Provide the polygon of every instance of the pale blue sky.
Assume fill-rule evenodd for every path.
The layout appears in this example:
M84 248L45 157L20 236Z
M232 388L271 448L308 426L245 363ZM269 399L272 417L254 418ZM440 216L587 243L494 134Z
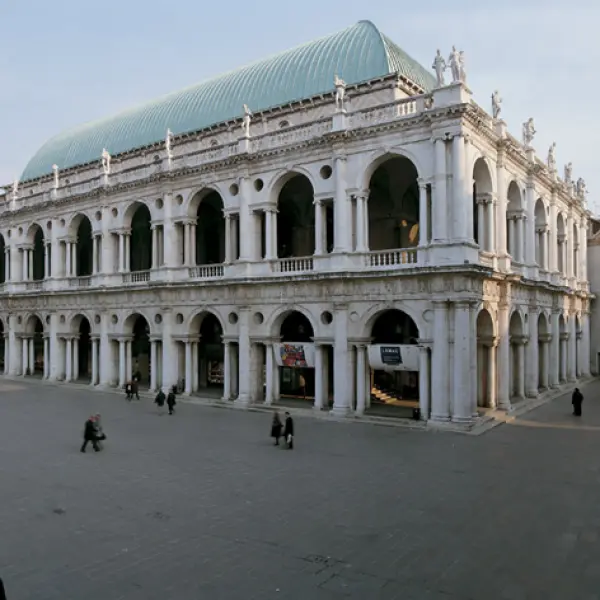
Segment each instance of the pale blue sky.
M88 0L0 0L0 182L7 184L20 175L30 157L46 139L68 127L93 120L353 24L360 19L369 19L424 66L429 67L438 46L446 56L453 44L465 50L468 80L477 102L489 109L489 97L496 87L504 100L502 115L512 134L520 138L521 122L533 115L538 132L534 144L540 156L545 157L551 141L556 141L559 166L573 160L575 177L583 176L588 184L590 205L600 208L600 171L594 150L600 122L596 112L600 87L598 83L600 4L596 0L475 2L470 0L403 2L384 0L302 0L295 2L264 0L202 3L198 0L104 0L96 3Z

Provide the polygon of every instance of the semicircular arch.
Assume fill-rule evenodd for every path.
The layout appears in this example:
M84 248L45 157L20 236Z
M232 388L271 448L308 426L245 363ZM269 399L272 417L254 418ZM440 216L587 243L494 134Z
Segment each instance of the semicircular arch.
M151 221L153 217L151 206L144 200L140 199L135 199L130 202L122 212L122 223L123 227L127 228L131 228L132 222L135 215L138 210L145 208L148 212L150 216Z
M379 317L384 313L391 310L397 310L407 315L414 323L419 333L419 337L423 339L424 325L421 319L417 316L415 312L402 301L397 301L393 302L385 302L374 305L365 312L360 319L359 334L361 338L370 338L372 332L373 326Z
M225 331L225 320L219 312L213 308L201 307L190 314L186 322L186 332L199 331L203 321L209 315L214 317L218 322L224 334Z
M143 310L136 310L127 313L123 320L123 326L122 330L124 335L133 335L134 327L137 319L141 317L145 320L149 330L150 335L154 334L153 326L153 322L149 315Z
M45 332L45 325L44 320L41 314L36 312L31 312L24 316L23 322L24 324L24 332L28 334L34 334L38 320L42 327L42 331Z
M83 221L86 220L89 222L91 232L93 230L92 221L90 217L85 211L81 211L74 214L69 221L66 230L69 236L76 236L78 232L80 226Z
M208 196L215 193L220 197L223 208L225 207L225 202L226 194L219 184L215 183L207 183L193 189L187 196L187 198L184 202L183 211L191 218L195 218L198 210L203 200Z
M415 170L418 178L425 172L419 159L415 153L403 147L394 147L375 150L367 157L363 164L362 175L359 175L357 188L364 190L369 190L371 179L376 170L390 159L399 158L403 158L407 160L411 163Z
M77 311L75 314L74 312L70 318L69 330L74 334L78 334L80 330L81 324L85 318L88 323L90 328L90 332L93 332L93 319L84 311Z
M274 173L270 178L267 188L267 197L271 199L273 202L277 202L280 194L284 186L295 177L302 176L308 180L314 192L316 185L313 174L307 169L301 166L293 166L293 167L281 169Z
M298 305L290 305L277 308L269 317L266 324L266 329L272 337L278 338L281 333L281 327L286 318L292 313L297 312L303 315L307 319L311 326L314 334L318 330L317 321L310 311L303 307Z

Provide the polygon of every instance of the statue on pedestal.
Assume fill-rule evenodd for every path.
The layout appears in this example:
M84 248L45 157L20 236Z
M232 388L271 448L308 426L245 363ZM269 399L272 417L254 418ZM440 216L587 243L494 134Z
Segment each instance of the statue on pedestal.
M448 63L450 69L452 74L452 79L453 83L461 81L461 69L462 71L461 60L462 60L459 52L457 51L455 46L453 46L452 51L449 56Z
M15 200L18 198L19 194L19 183L20 183L18 179L17 179L13 181L12 192L12 199Z
M556 142L553 142L549 149L547 160L547 164L548 170L552 173L556 172L557 168L556 159Z
M585 198L586 190L587 192L585 181L580 177L577 181L576 185L576 189L577 195L579 198L584 199Z
M442 56L440 50L438 49L432 65L432 69L434 69L436 74L437 84L438 87L442 87L445 86L445 82L444 73L447 67L446 62Z
M173 135L170 129L167 129L165 141L165 147L168 159L170 160L172 157L172 143Z
M344 110L344 105L346 84L344 80L340 79L336 74L334 77L334 84L336 92L335 100L336 110L340 111Z
M536 132L534 125L534 121L533 118L529 118L523 125L522 135L523 137L523 144L527 147L529 147L535 136Z
M52 167L53 174L54 178L54 190L58 189L59 185L59 171L58 167L55 163Z
M249 108L245 103L243 106L244 113L242 123L242 128L245 137L250 137L250 126L252 117L252 113Z
M501 107L502 99L499 95L499 91L495 90L492 95L492 115L494 119L498 119L501 111Z
M564 181L567 186L569 186L572 182L572 175L573 167L572 162L570 162L564 166Z
M465 55L464 51L460 51L459 54L459 73L460 81L461 81L466 84L467 78L466 74L465 61Z
M102 166L104 173L105 176L109 176L110 172L111 156L105 147L102 152L102 157L101 155L102 162Z

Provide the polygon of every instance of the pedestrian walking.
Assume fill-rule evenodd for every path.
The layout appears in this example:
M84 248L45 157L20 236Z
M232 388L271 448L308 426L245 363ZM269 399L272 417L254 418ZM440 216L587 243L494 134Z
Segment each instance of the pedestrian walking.
M132 398L134 394L136 398L136 399L140 401L139 392L139 381L137 377L134 377L132 384L131 390Z
M159 409L159 414L162 414L162 408L164 405L166 400L166 396L162 390L161 388L155 398L155 402L157 405Z
M167 399L167 403L168 407L169 415L173 415L174 409L174 407L176 403L176 398L175 394L172 389L168 394Z
M578 388L575 389L572 395L573 415L576 416L582 416L582 403L584 398L582 394Z
M0 578L0 600L7 600L4 584L2 578Z
M102 450L103 446L102 442L106 440L106 436L103 430L101 420L101 416L99 413L94 416L94 425L96 441L99 449Z
M287 449L293 449L294 437L294 425L293 420L289 412L285 412L285 417L284 437L287 444Z
M95 421L95 416L90 416L86 421L84 427L84 435L83 433L84 441L80 450L82 453L86 452L87 443L91 442L94 451L98 452L100 449L98 445L97 439L97 435Z
M299 379L299 384L301 396L302 396L305 401L306 399L306 381L304 375L300 372Z
M132 397L132 384L131 382L127 382L125 386L126 400L131 401Z
M278 411L274 411L271 428L271 435L275 440L275 445L279 445L279 439L282 435L282 431L283 427Z

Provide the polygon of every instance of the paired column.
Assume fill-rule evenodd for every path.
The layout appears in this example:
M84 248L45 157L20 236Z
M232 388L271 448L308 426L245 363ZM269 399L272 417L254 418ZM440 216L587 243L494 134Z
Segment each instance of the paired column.
M224 218L225 216L225 261L224 259L225 264L230 264L232 261L232 223L231 214L225 213Z
M368 198L369 196L368 192L362 192L356 195L356 252L364 252L368 250L368 214L367 216L368 208Z
M511 371L510 364L510 345L509 322L509 306L505 304L501 304L499 311L499 319L498 328L500 333L497 354L497 372L498 408L505 410L510 409L510 375Z
M265 260L273 260L277 258L277 214L275 208L270 208L265 210L264 214L265 222Z
M92 370L91 385L94 386L98 385L99 381L99 338L92 338L92 342L91 346L92 350Z
M265 369L266 373L265 375L266 379L265 384L265 405L272 405L274 398L274 378L276 369L274 359L274 349L272 341L265 343ZM314 348L316 353L318 348ZM316 404L316 398L315 400L315 406Z
M560 312L554 311L551 316L551 338L550 359L548 371L549 371L549 379L548 383L551 388L556 388L559 384L560 360L560 331L559 322Z
M431 399L430 376L430 352L428 346L420 346L419 371L419 401L421 416L421 420L428 420L431 412Z
M433 190L434 198L432 209L433 215L433 229L432 234L434 240L438 241L447 239L448 235L448 214L447 189L446 143L444 139L437 138L434 143L435 167L435 181Z
M232 391L231 382L232 378L231 359L232 345L230 341L223 341L224 353L224 373L223 396L223 401L229 401L232 396ZM269 381L267 378L267 387Z
M452 141L452 170L453 190L454 238L460 240L473 239L471 211L472 202L468 199L473 197L467 193L465 177L466 169L466 157L465 140L462 135L455 135ZM444 218L447 220L447 214Z
M315 256L323 255L326 251L326 209L324 201L321 199L314 199L315 213Z
M369 392L367 378L367 355L366 357L367 350L366 346L362 344L358 344L356 347L356 414L360 416L365 413L367 399L367 395Z
M435 421L448 421L450 417L449 361L449 344L448 333L449 329L448 308L449 305L447 301L434 301L434 326L432 364L432 390L434 390L431 407L431 419Z
M471 387L472 380L471 375L472 348L471 339L472 335L471 328L471 303L467 301L454 302L455 323L454 332L454 403L452 415L452 421L462 423L471 422L476 409L473 405L473 391Z

